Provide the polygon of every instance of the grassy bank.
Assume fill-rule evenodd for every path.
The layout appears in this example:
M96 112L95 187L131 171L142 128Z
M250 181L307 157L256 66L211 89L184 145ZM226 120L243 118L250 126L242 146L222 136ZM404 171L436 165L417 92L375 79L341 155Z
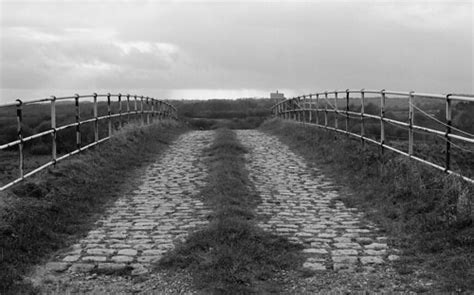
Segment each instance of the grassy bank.
M108 142L75 156L58 164L58 167L47 170L5 192L0 193L0 293L25 293L29 288L21 284L21 277L30 266L40 262L56 250L66 246L79 236L86 233L94 222L105 209L106 205L117 197L122 190L140 179L139 168L152 161L157 155L165 150L169 143L186 129L174 122L163 122L150 126L136 129L126 128L120 131Z
M168 268L186 268L193 275L196 287L206 293L232 294L239 293L260 293L277 292L279 287L278 282L272 279L280 270L295 268L301 263L299 251L300 247L289 242L285 239L265 232L255 226L254 208L260 200L249 185L244 163L245 148L240 145L232 131L225 129L219 129L213 144L206 152L208 156L207 163L210 172L207 186L201 193L203 198L214 210L213 218L207 228L191 234L185 243L177 246L175 250L167 254L160 262L157 267Z
M418 269L424 269L438 284L435 288L440 291L474 291L474 229L472 213L466 205L469 201L473 204L474 187L456 178L387 151L382 156L378 147L368 144L364 147L357 141L336 133L281 120L270 120L262 125L263 130L277 136L306 159L308 163L322 169L338 183L352 190L351 197L343 200L347 204L361 208L366 212L368 216L386 230L391 239L391 245L404 251L404 258L397 263L398 271L405 274L416 273ZM458 202L459 198L466 200L464 206Z

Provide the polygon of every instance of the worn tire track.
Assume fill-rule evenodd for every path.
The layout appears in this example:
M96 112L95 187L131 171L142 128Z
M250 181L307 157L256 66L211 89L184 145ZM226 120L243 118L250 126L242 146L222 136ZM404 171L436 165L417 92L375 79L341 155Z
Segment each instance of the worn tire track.
M96 222L96 228L88 233L86 237L82 239L68 249L60 252L49 262L37 268L30 278L34 285L39 286L42 292L49 293L77 292L82 293L102 293L151 291L164 292L192 292L188 278L182 285L165 282L165 274L150 271L153 263L160 259L165 252L173 249L175 241L182 241L192 231L197 230L207 224L210 211L197 196L204 185L208 173L202 157L203 149L212 143L214 135L212 131L192 131L180 136L163 155L145 169L142 183L134 191L126 192L108 209L103 218ZM140 282L131 283L131 279L141 277ZM101 275L105 274L116 274L113 276Z
M247 155L247 168L249 176L262 200L256 209L259 219L258 225L263 229L287 237L290 241L304 245L305 260L301 270L315 274L304 279L294 274L284 274L281 279L287 281L287 291L299 293L310 292L328 292L367 291L386 292L403 291L410 287L406 283L406 278L402 278L396 273L391 265L393 261L399 259L399 251L389 246L387 237L380 233L379 229L365 218L363 213L354 208L348 208L340 200L341 195L338 188L318 170L307 167L304 159L293 152L275 137L256 130L241 130L237 132L239 140L251 151Z

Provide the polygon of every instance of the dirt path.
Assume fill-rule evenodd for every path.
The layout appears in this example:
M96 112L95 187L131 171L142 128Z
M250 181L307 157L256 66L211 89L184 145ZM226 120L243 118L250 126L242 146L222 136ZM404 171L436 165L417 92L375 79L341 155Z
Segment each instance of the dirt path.
M102 219L96 223L97 227L70 248L60 252L48 263L38 267L31 277L31 281L45 293L62 293L69 292L88 293L173 292L192 292L189 275L183 274L178 278L166 278L167 274L149 270L154 262L161 258L163 253L174 247L174 241L184 239L188 233L208 224L207 218L210 212L196 196L204 184L207 172L201 156L203 149L212 142L214 135L212 131L193 131L183 135L174 142L163 156L146 168L141 185L115 202Z
M241 130L237 132L239 140L251 151L247 156L247 168L250 178L263 201L257 208L259 219L259 226L264 229L286 237L292 241L304 245L305 260L303 267L309 275L303 278L294 274L282 274L281 279L287 282L287 291L296 293L364 291L386 292L412 290L418 282L400 277L391 266L392 262L398 259L399 251L388 246L387 239L374 224L367 221L362 213L353 208L348 208L339 200L340 194L337 189L320 171L308 168L303 158L295 154L275 137L256 130Z

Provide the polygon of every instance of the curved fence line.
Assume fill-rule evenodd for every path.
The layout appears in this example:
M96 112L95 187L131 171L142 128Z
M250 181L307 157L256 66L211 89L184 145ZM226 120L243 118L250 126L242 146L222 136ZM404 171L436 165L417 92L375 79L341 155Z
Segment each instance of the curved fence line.
M156 119L160 120L165 119L177 119L177 111L175 107L167 102L146 96L114 94L100 94L94 93L90 95L82 95L76 94L72 96L60 97L55 97L25 101L19 99L14 103L0 105L0 110L11 109L16 112L17 140L11 141L0 145L0 151L8 150L18 146L19 162L19 174L17 178L7 183L0 187L0 191L4 190L32 175L71 156L107 140L112 136L114 129L118 129L133 121L138 121L142 126L150 124ZM25 143L46 136L51 136L51 160L36 168L29 172L25 173L24 160L24 151ZM49 119L51 124L50 129L24 137L24 116L23 112L25 106L40 106L46 104L50 104L50 115ZM72 151L58 157L57 148L57 132L68 129L75 128L75 140L76 148ZM57 101L73 101L70 105L75 109L74 122L59 126L57 124ZM81 126L88 123L93 124L94 141L86 145L82 145ZM88 103L92 108L92 117L85 120L81 120L81 104ZM99 124L102 120L107 122L107 133L105 137L100 138L99 129ZM108 114L99 116L99 106L106 106ZM114 118L117 124L116 128L113 128L113 122ZM98 100L102 98L104 102Z
M459 176L470 183L474 183L474 179L462 175L451 170L451 147L460 147L454 144L453 140L474 146L474 135L452 126L453 102L474 102L474 96L470 95L436 94L382 90L370 90L362 89L358 90L346 89L313 93L286 99L276 104L271 108L273 115L280 118L293 120L342 133L360 139L362 143L367 142L379 145L382 149L387 149L448 173ZM445 144L445 154L444 167L414 155L413 149L414 145L414 133L422 132L444 138ZM443 99L446 107L445 123L433 117L430 118L444 127L443 131L421 126L415 124L414 109L419 109L415 104L416 99ZM387 97L407 99L408 105L408 120L404 122L396 119L386 117L386 105ZM387 144L386 139L386 123L408 131L408 151L403 151L394 146ZM374 139L366 136L366 120L379 120L380 128L379 140ZM365 112L368 99L367 95L379 95L380 111L379 115ZM360 125L360 133L355 133L349 130L350 120L357 120ZM360 111L350 110L350 100L360 100ZM333 120L333 126L329 126L331 113ZM344 127L339 126L341 118L344 122ZM426 112L422 112L426 116L430 116ZM343 100L343 107L339 104Z

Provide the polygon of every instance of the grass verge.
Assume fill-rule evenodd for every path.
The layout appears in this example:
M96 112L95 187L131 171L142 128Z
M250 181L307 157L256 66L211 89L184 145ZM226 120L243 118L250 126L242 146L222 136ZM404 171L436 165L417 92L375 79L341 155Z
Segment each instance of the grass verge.
M300 255L301 246L294 244L283 238L265 232L256 226L253 208L258 204L260 200L251 187L244 166L246 149L238 142L233 132L227 129L218 129L216 133L215 141L206 152L208 156L207 163L209 169L208 184L201 194L204 199L215 211L208 227L200 231L192 233L184 243L179 245L162 259L156 267L163 268L186 268L193 276L196 287L207 293L231 294L240 293L259 293L278 292L278 281L272 280L279 271L298 267L302 262Z
M159 153L164 151L171 141L186 129L174 122L165 122L142 128L125 128L118 133L108 142L58 164L56 168L47 170L5 192L0 193L0 222L0 293L21 293L32 292L28 285L23 284L21 279L30 266L39 263L54 251L64 247L77 237L86 233L94 222L105 209L106 205L118 197L123 188L139 180L139 168L152 161Z
M388 151L381 155L379 147L368 144L364 147L359 142L342 135L298 123L272 119L263 124L261 129L277 136L296 152L304 157L310 165L315 165L342 186L348 187L352 192L351 197L343 200L347 204L360 208L366 212L369 218L381 225L392 238L392 245L403 250L404 256L397 264L398 271L403 274L414 274L423 268L438 284L435 288L440 291L461 291L470 292L474 291L474 226L473 222L474 186L426 166L412 161L407 158Z

